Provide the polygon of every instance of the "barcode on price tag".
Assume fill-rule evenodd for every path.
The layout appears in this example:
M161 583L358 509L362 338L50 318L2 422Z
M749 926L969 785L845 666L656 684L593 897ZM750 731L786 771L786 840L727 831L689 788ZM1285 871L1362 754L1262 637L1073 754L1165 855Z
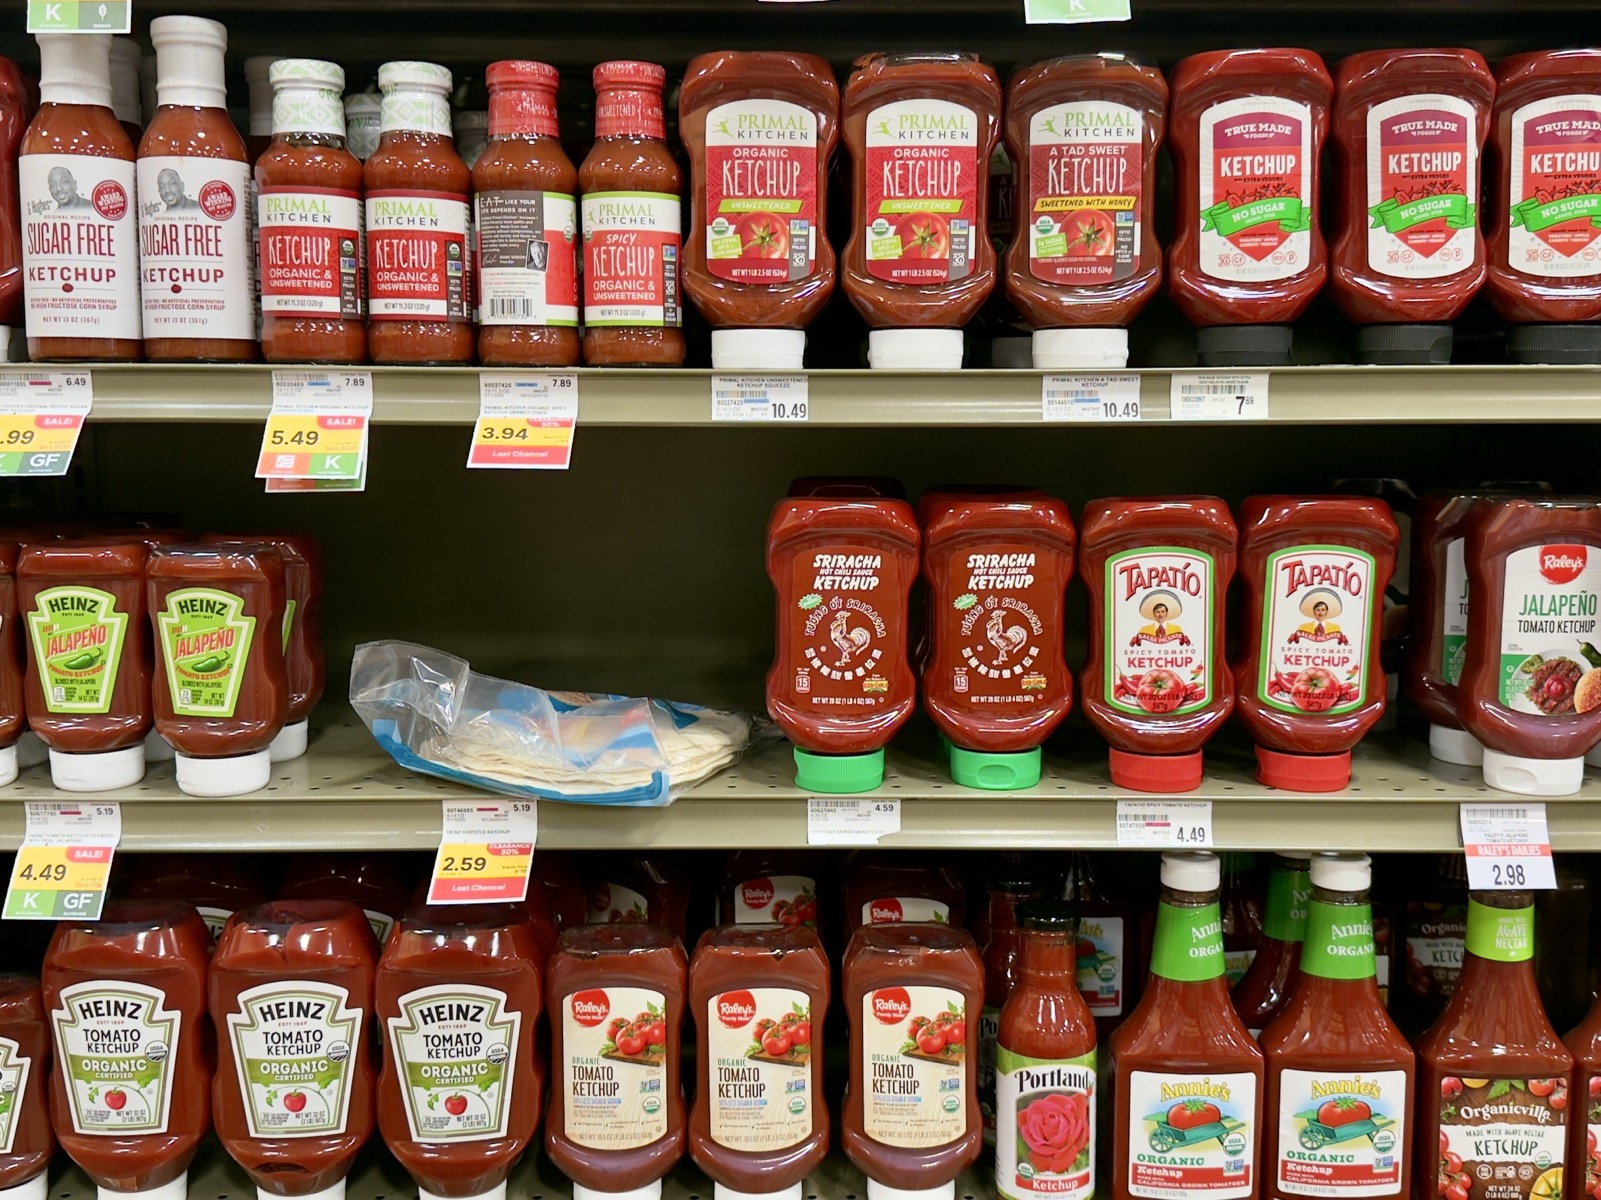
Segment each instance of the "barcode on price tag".
M896 799L810 797L808 801L807 822L808 844L816 846L876 845L883 836L901 832L900 800Z
M1106 422L1137 421L1141 418L1140 397L1140 377L1132 373L1107 375L1045 375L1042 381L1042 419L1047 422Z
M81 369L69 371L0 371L0 476L61 476L67 474L83 425L92 407L93 390L91 372Z
M713 422L807 422L809 418L809 378L804 375L763 376L714 374L711 379L712 418Z
M1133 848L1207 849L1213 846L1212 805L1211 801L1125 800L1117 801L1116 828L1118 846Z
M1171 378L1171 417L1176 420L1209 421L1248 420L1266 420L1269 416L1269 375L1265 373L1228 375L1174 373Z
M363 478L368 444L368 427L373 405L371 372L358 370L312 371L272 371L273 406L263 431L256 475L257 479L357 480Z
M120 803L102 800L91 804L71 801L26 801L25 836L15 860L3 908L5 920L99 919L115 853L121 834Z
M1460 827L1468 871L1469 889L1495 890L1554 889L1556 885L1544 802L1516 804L1461 804L1460 809Z

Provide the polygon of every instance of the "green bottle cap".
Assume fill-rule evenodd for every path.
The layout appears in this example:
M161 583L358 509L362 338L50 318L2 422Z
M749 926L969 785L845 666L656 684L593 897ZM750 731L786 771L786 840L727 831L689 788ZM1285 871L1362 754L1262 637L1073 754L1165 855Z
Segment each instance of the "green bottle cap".
M950 748L950 773L954 781L964 786L988 791L1014 791L1035 786L1041 778L1041 750L1037 748L1021 752L989 753L965 750L952 744Z
M815 754L795 748L796 786L804 791L828 794L854 794L873 790L883 783L885 754L882 749L859 755L829 755Z

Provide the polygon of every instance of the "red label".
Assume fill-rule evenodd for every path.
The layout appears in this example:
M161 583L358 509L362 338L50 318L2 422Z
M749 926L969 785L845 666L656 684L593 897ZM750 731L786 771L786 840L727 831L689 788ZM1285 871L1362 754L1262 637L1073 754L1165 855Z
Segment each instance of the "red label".
M958 704L969 700L979 717L1018 718L1040 708L1043 702L1058 700L1068 686L1052 621L1059 602L1056 557L1023 542L987 541L981 551L950 555L937 599L939 623L936 650L941 665L950 671L949 688Z
M1584 570L1587 563L1587 546L1583 544L1553 544L1540 547L1539 572L1551 583L1561 585L1572 582Z
M222 221L229 219L237 209L238 199L233 189L222 181L210 181L203 185L198 196L201 209L211 218Z
M1228 117L1214 126L1212 148L1212 194L1216 199L1216 212L1202 215L1212 216L1214 228L1241 252L1259 263L1285 243L1313 199L1302 194L1303 166L1302 158L1303 124L1297 117L1277 112L1252 112ZM1282 200L1295 201L1293 215L1288 206L1270 203Z
M584 247L584 324L592 326L676 327L681 324L678 285L681 215L679 197L656 193L610 192L585 195L581 201Z
M606 1020L610 1012L609 998L606 992L600 989L593 989L574 993L570 998L570 1006L573 1018L579 1025L586 1027L596 1027Z
M1065 285L1095 285L1128 277L1134 272L1140 252L1139 218L1142 190L1143 119L1136 110L1118 104L1082 102L1049 107L1035 114L1030 122L1028 219L1031 274L1046 282Z
M885 1025L894 1025L909 1019L911 1012L911 1004L908 992L902 986L876 990L872 995L872 1011L876 1020Z
M1374 219L1397 225L1391 233L1417 255L1432 257L1451 241L1459 227L1450 214L1415 220L1422 213L1437 211L1433 206L1418 207L1419 202L1462 198L1452 211L1472 205L1473 181L1469 175L1469 122L1463 116L1443 110L1425 110L1403 113L1382 123L1380 138L1380 194L1395 203L1393 216L1378 212Z
M467 321L467 206L463 197L454 194L396 189L370 192L366 198L369 308L373 320L411 320L454 323Z
M895 557L869 546L839 543L795 561L792 595L785 601L791 625L789 642L796 659L787 665L792 674L792 691L799 706L830 716L871 718L871 710L885 708L894 698L890 695L898 648L904 645L904 631L897 625L904 589Z
M105 180L95 186L92 196L94 207L101 217L109 221L120 220L128 211L128 194L117 181Z
M815 272L817 227L817 143L815 115L800 106L777 100L751 99L713 107L706 115L705 228L707 268L714 276L743 284L770 284L804 279Z
M868 272L878 279L901 284L928 285L964 279L972 272L978 194L987 185L979 153L979 115L963 106L938 100L907 100L881 106L868 114L865 154L864 208L860 215Z
M740 990L721 994L715 998L715 1008L719 1021L728 1028L737 1029L747 1026L754 1020L756 1013L755 999L749 990Z
M263 313L276 316L297 315L360 319L363 292L360 271L360 198L355 192L304 187L268 188L258 192L259 272Z

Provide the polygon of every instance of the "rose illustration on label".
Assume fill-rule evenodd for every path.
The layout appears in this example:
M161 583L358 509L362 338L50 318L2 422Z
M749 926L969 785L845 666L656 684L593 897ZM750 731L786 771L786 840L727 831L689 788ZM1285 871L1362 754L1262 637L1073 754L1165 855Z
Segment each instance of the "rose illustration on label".
M1086 1164L1090 1137L1089 1097L1083 1092L1068 1093L1050 1093L1036 1098L1018 1110L1018 1134L1023 1144L1019 1156L1024 1162L1018 1173L1041 1174L1061 1175Z

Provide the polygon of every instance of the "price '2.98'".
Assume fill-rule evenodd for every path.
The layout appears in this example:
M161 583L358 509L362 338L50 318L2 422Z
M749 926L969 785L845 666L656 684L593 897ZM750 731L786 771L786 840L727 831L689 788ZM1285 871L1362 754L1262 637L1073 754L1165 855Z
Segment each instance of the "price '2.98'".
M1526 873L1524 865L1519 863L1495 863L1491 865L1493 885L1498 888L1520 888L1526 885Z

